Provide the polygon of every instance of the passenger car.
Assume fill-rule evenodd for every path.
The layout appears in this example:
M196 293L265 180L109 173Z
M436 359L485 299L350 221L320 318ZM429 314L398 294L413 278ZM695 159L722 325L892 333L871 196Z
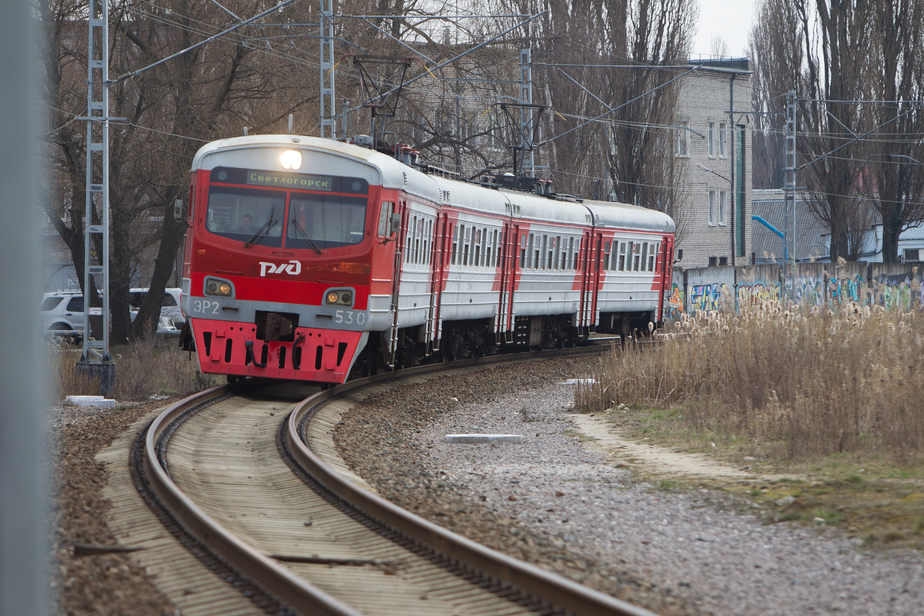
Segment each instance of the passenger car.
M71 292L51 292L43 294L43 299L39 309L39 314L43 319L45 329L51 331L64 331L83 330L85 321L84 299L82 294Z
M166 288L163 298L160 316L161 323L158 328L159 331L165 328L165 326L169 329L169 323L164 322L165 316L172 323L174 328L179 329L186 322L180 307L181 293L181 288ZM131 288L130 293L131 319L134 319L149 289L147 288Z

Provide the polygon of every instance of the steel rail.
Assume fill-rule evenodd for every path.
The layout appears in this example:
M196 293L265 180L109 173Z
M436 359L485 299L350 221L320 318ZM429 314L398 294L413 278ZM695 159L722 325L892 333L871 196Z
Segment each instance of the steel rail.
M587 587L561 576L503 554L450 531L401 508L347 480L325 464L313 453L300 436L302 422L310 422L311 416L323 405L331 402L345 392L366 387L396 378L397 372L368 378L345 384L337 388L322 391L304 400L289 414L286 438L290 453L299 465L317 481L331 491L372 517L413 539L427 545L452 561L457 561L489 574L502 582L508 582L523 592L575 614L594 616L655 616L651 612ZM402 370L397 378L406 378L434 371L432 365ZM475 364L475 360L443 365L450 369Z
M238 388L226 385L201 392L172 406L154 420L148 430L145 440L144 468L147 481L152 489L185 530L205 543L215 554L267 592L300 613L306 606L310 606L311 613L329 616L363 616L359 612L317 588L295 574L289 569L246 544L226 529L198 506L177 486L158 459L157 450L160 436L170 429L171 423L195 407L232 393Z
M341 396L370 386L428 373L493 363L524 360L537 357L541 353L529 353L513 356L495 357L418 367L358 380L313 395L300 402L287 418L284 438L292 459L326 489L375 520L428 547L448 560L487 574L499 582L512 585L522 593L574 614L621 616L655 616L653 613L496 551L449 531L399 507L349 482L321 461L304 443L299 433L317 410ZM188 497L171 478L166 460L160 454L161 440L183 416L242 390L240 386L224 385L194 395L171 406L151 423L144 438L144 473L149 487L184 530L207 546L214 556L296 612L335 616L361 616L359 612L298 576L281 563L247 544L226 529ZM563 354L599 352L600 346L570 349Z

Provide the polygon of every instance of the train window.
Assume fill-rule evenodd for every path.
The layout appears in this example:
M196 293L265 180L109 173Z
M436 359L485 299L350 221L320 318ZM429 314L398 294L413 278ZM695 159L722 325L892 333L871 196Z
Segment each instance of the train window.
M640 263L640 249L638 243L632 243L633 265L633 271L639 271Z
M546 251L548 242L548 237L545 235L543 235L541 241L541 252L537 244L537 260L539 261L538 266L539 269L547 269L546 255Z
M533 234L529 234L527 242L526 259L524 266L525 269L532 269L533 257L533 241L534 239Z
M651 249L649 254L648 271L655 271L655 259L657 254L658 244L651 244L650 247Z
M648 243L642 243L641 267L641 271L646 271L647 264L648 258L648 250L649 246Z
M626 242L620 242L619 244L618 267L618 271L625 271L626 251Z
M457 259L459 254L459 234L461 233L460 226L462 225L456 225L453 230L453 243L451 255L451 264L454 265L457 263Z
M574 243L573 254L573 267L576 271L580 266L579 261L580 247L581 239L577 238Z
M364 239L366 198L323 194L292 193L290 204L286 240L286 247L296 249L326 248L359 244Z
M431 264L432 249L433 229L433 220L428 218L427 223L427 228L425 246L425 262L427 265Z
M394 202L383 202L381 206L379 223L378 228L378 234L381 238L390 236L388 220L389 221L394 210Z
M253 189L225 187L211 187L206 217L206 228L209 232L232 239L267 246L280 247L285 210L285 193L281 192Z
M602 259L602 269L605 270L609 269L610 257L610 253L611 243L607 240L604 245L604 253Z
M481 265L481 248L482 230L478 229L473 231L473 260L472 265L477 267Z
M472 234L471 229L467 227L464 230L463 236L462 259L462 265L465 266L469 265L469 254L471 238Z

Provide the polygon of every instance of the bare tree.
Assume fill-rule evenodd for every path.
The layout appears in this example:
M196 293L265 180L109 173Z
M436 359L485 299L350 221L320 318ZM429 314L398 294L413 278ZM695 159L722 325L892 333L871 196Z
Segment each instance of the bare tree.
M669 83L677 74L677 69L669 70L662 68L686 64L689 51L690 37L697 16L695 6L687 0L633 0L629 5L625 55L632 67L610 72L606 75L607 91L618 109L614 115L610 133L609 170L619 201L648 206L664 211L673 217L682 231L686 196L681 189L684 173L679 160L674 155L674 132L666 129L674 123L674 113L680 82ZM614 61L623 56L614 46L608 53Z
M754 81L755 108L768 112L771 118L784 110L783 92L794 87L798 96L798 166L802 169L797 180L811 191L810 206L831 231L830 257L859 258L863 250L862 239L878 211L883 227L883 261L898 261L897 247L900 231L924 218L924 175L919 172L924 150L920 137L924 130L924 116L919 105L924 94L921 84L924 76L919 59L924 49L924 6L912 0L766 0L751 39L752 52L757 64ZM780 186L783 155L778 123L759 118L755 140L755 181L761 186Z
M207 140L240 134L245 125L282 129L286 110L299 109L318 92L306 93L304 85L286 82L286 75L305 68L304 51L295 45L272 46L256 24L209 45L188 51L165 64L140 72L155 62L183 50L226 27L228 16L211 6L189 0L166 0L157 4L126 0L110 4L110 75L117 82L110 87L110 116L126 118L127 124L114 124L110 132L110 284L113 343L118 343L154 332L164 289L174 271L176 255L185 235L185 224L173 220L173 201L187 193L189 163L197 148ZM49 42L45 65L49 94L55 108L48 149L58 179L56 186L60 193L48 215L69 248L82 285L83 281L83 219L86 129L74 119L84 114L86 95L86 1L36 0ZM133 324L129 319L129 288L141 261L153 259L147 298ZM222 4L230 12L247 16L253 4L243 1ZM306 22L308 15L290 14L294 22ZM87 296L94 297L96 289L83 289Z
M898 237L908 226L924 220L924 175L921 171L924 160L924 112L920 103L924 97L924 64L920 61L924 53L924 3L912 0L874 0L876 32L880 35L873 41L874 57L879 70L871 74L873 94L881 102L871 108L872 122L877 128L870 149L876 156L871 164L875 174L875 182L870 191L883 226L882 258L884 262L899 262Z
M752 107L756 112L753 123L753 160L752 164L754 188L781 188L784 182L785 150L786 146L784 131L787 103L786 94L796 88L798 74L804 64L804 36L799 26L798 16L793 2L768 0L760 4L758 20L750 34L749 41L753 72L751 80L752 88Z

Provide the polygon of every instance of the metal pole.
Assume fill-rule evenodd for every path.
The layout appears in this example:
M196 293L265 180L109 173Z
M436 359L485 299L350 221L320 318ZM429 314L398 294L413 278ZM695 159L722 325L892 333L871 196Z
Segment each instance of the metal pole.
M531 129L535 110L530 108L520 108L520 125L521 139L520 146L524 152L521 165L524 171L528 170L528 177L534 177L535 175L532 137L533 133ZM531 49L521 49L520 54L521 81L520 86L520 102L526 105L532 105L531 60Z
M785 132L786 148L785 154L784 185L784 230L789 234L788 243L790 257L784 265L784 272L787 267L790 271L790 276L793 281L795 274L796 252L797 247L795 234L796 224L795 196L796 178L796 109L795 90L787 92L787 108Z
M34 310L43 290L42 256L39 245L39 217L42 212L40 182L48 179L38 145L42 139L39 109L43 109L38 55L25 50L38 50L40 43L31 0L6 0L0 4L0 54L9 60L0 64L0 107L5 112L0 115L0 201L0 260L4 265L0 270L0 337L8 351L0 356L0 471L0 616L38 615L49 613L48 547L46 542L51 533L47 512L46 445L44 441L46 379L42 371L42 329Z
M326 137L329 128L329 138L336 138L335 78L333 69L335 65L334 58L333 13L333 0L321 0L320 31L321 37L320 82L320 137ZM375 135L373 130L373 140Z
M734 113L734 81L737 73L731 73L730 82L730 104L729 109L731 137L730 176L730 189L729 210L731 234L731 264L734 268L736 264L736 225L735 210L737 203L737 197L735 187L736 146L737 128L735 124Z
M86 316L83 333L83 350L77 369L88 376L98 378L102 395L108 396L114 385L115 367L111 359L109 343L110 317L109 294L109 133L108 34L108 0L90 0L89 11L87 123L86 194L84 230L84 308ZM99 316L102 321L101 341L91 339L91 318ZM99 281L98 288L102 297L102 307L92 305L95 297L90 291L93 280ZM101 241L101 253L94 258L94 235ZM100 224L94 224L94 213L98 202L100 209Z
M785 221L784 227L790 235L789 245L793 247L791 251L793 264L795 261L795 196L796 174L796 117L795 90L787 92L787 110L785 131L786 149L785 153L784 184L785 205L784 209L785 217L789 219Z

